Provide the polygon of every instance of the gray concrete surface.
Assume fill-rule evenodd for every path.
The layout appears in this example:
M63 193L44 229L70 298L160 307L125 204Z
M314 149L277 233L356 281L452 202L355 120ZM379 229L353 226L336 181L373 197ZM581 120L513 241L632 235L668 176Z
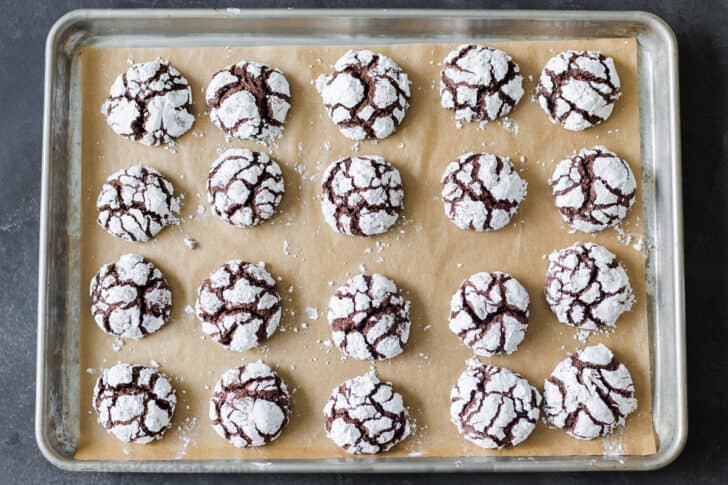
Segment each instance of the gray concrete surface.
M68 484L114 483L118 484L209 483L314 484L392 483L435 484L456 480L460 483L575 483L586 481L597 483L728 483L728 446L726 438L728 363L725 350L728 345L728 283L728 216L728 94L728 5L723 1L664 0L659 2L595 1L446 1L426 0L417 2L340 0L295 2L285 1L258 2L249 0L234 2L174 1L69 1L0 0L0 211L0 414L0 483ZM35 444L33 433L36 289L44 39L52 23L66 11L81 7L146 7L260 6L279 7L356 7L535 8L634 9L650 10L664 18L677 33L681 55L682 125L685 207L686 279L688 309L688 333L690 436L684 453L673 465L651 474L614 474L519 475L351 476L339 475L315 476L240 476L84 475L60 472L42 458Z

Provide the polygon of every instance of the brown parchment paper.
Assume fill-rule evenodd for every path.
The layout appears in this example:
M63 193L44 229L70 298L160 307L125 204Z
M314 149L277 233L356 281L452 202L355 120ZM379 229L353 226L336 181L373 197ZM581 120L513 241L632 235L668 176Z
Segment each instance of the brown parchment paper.
M394 58L412 79L411 106L399 131L384 141L359 143L359 154L380 154L397 166L404 179L406 209L400 223L382 237L356 238L335 234L324 222L317 198L321 173L331 161L356 153L357 145L341 135L326 115L312 82L348 49L342 46L122 49L85 49L80 53L83 72L82 279L81 311L81 424L76 459L129 459L316 458L346 456L324 436L322 410L330 391L343 380L369 371L371 363L342 359L338 350L322 343L331 337L325 315L328 299L336 286L358 272L361 265L394 278L412 302L413 328L404 354L375 366L381 378L392 381L408 403L418 432L385 456L557 455L654 454L644 254L611 229L595 236L569 233L554 205L546 182L557 162L580 148L603 143L626 159L640 180L640 151L636 42L631 39L598 39L560 42L515 42L500 44L519 64L524 75L526 93L507 123L492 122L481 130L477 124L457 126L451 113L440 108L437 83L441 61L453 44L369 46ZM449 421L449 392L471 353L447 327L450 297L464 278L476 272L501 270L511 273L523 283L531 295L531 318L526 338L515 354L482 360L520 372L540 389L556 363L585 343L575 338L576 330L558 323L542 298L547 253L581 240L593 240L608 247L626 263L637 298L633 311L621 317L614 334L590 336L588 343L605 342L629 368L633 376L640 408L628 419L626 428L606 440L579 441L541 423L529 439L516 448L487 452L465 441ZM217 153L231 145L267 150L259 144L226 140L205 113L204 90L213 71L245 58L281 68L291 83L293 104L282 140L269 152L283 168L287 190L276 218L248 231L230 226L210 214L204 194L206 174ZM275 277L284 300L282 327L262 348L242 353L227 350L203 336L197 319L184 308L194 305L196 289L209 272L230 258L264 262ZM114 78L128 67L127 58L138 62L164 56L188 78L193 88L195 125L172 150L148 147L121 139L107 127L99 109ZM172 287L174 304L172 318L162 330L139 341L128 341L118 352L92 321L86 284L100 266L130 251L144 255L161 267ZM264 448L237 450L215 434L207 417L209 393L219 375L226 369L262 358L277 369L293 392L293 415L281 438ZM120 360L148 364L154 358L173 379L179 400L173 426L162 440L148 445L123 445L97 424L89 402L99 370ZM576 134L551 123L530 96L543 64L557 52L568 48L599 49L614 58L623 84L622 95L610 120L598 127ZM460 230L443 215L439 179L448 162L467 151L488 151L510 157L528 182L528 194L513 222L501 231L481 234ZM95 200L105 178L113 172L139 162L156 167L185 195L182 225L167 228L151 243L128 243L112 237L96 224ZM640 192L623 228L637 239L642 233L642 200ZM193 251L182 240L186 234L200 242ZM308 318L305 307L317 308L319 318Z

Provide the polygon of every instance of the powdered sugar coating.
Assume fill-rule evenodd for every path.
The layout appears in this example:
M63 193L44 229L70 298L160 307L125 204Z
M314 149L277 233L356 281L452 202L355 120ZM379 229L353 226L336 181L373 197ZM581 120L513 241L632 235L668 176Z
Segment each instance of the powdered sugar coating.
M527 183L517 172L507 157L501 157L488 153L468 153L461 156L447 166L441 180L442 186L442 197L445 213L455 225L462 229L469 229L477 231L492 231L500 229L509 223L512 217L517 211L527 192Z
M241 148L232 148L227 150L212 163L207 180L207 197L214 213L230 224L239 227L252 227L272 217L281 201L285 189L282 172L279 165L265 154Z
M274 279L264 266L236 260L230 260L210 274L209 278L200 286L196 303L196 315L202 323L202 330L219 344L227 348L241 352L256 347L272 336L278 326L281 316L281 301Z
M162 437L169 426L175 410L177 400L175 390L168 379L156 370L139 365L124 363L119 363L110 368L103 370L94 388L92 404L97 416L98 422L121 441L128 443L146 444Z
M507 273L497 272L492 273L482 272L475 274L464 280L452 298L450 308L449 327L452 332L459 336L463 343L472 349L476 355L491 357L501 353L512 354L524 339L528 324L530 298L526 290L517 280Z
M133 65L124 73L117 77L111 87L109 96L102 106L101 111L112 130L125 138L147 145L154 146L162 144L171 144L190 129L194 122L194 116L190 111L192 100L192 92L187 79L164 59L157 60Z
M411 324L409 311L411 303L399 295L399 290L393 281L380 274L357 274L336 290L329 302L327 317L332 330L333 341L344 354L359 360L380 360L392 358L403 352L403 347L408 341Z
M552 123L561 123L567 130L578 131L587 129L608 119L619 96L620 80L613 59L597 51L565 51L550 59L542 71L537 88L539 106L548 114Z
M211 121L227 135L237 138L264 142L279 138L282 134L287 115L290 108L291 94L288 81L281 71L256 62L241 61L236 64L228 66L214 74L206 92L206 100Z
M559 163L549 181L556 204L560 211L563 220L571 225L574 229L588 233L600 231L616 225L625 218L636 197L636 181L633 173L627 162L603 146L596 146L590 149L583 149L577 154Z
M408 414L401 395L394 390L390 382L381 382L374 372L350 379L334 389L323 411L326 419L325 428L328 437L347 452L353 454L374 454L388 451L411 434L408 418Z
M395 224L403 207L404 192L399 171L383 158L376 156L345 157L331 164L324 173L322 179L322 211L326 222L335 231L349 235L370 236L384 233Z
M180 197L175 194L173 184L152 167L137 165L119 171L111 175L102 187L97 200L98 223L114 236L133 242L138 241L147 241L155 236L165 227L179 222Z
M545 291L546 300L560 322L585 330L596 330L615 326L617 320L621 314L631 309L635 299L625 268L612 252L599 245L588 242L578 243L549 255L549 266L547 272Z
M624 364L616 360L612 352L603 343L577 351L558 364L551 375L544 383L545 415L552 424L564 430L573 437L584 440L589 440L610 434L617 427L624 426L626 417L637 408L634 386L630 373Z
M491 449L499 449L509 446L516 446L528 438L535 428L540 414L541 396L537 389L529 384L527 380L508 369L478 363L470 365L460 376L450 395L451 402L450 409L451 420L461 434L470 441L481 447Z
M441 107L455 111L455 119L469 121L491 121L507 115L514 109L524 93L519 67L508 54L501 50L479 45L460 45L448 54L443 63L440 84Z
M290 398L287 387L276 372L263 362L259 361L228 370L217 381L210 401L209 414L214 430L221 436L239 448L263 446L278 438L288 422L290 413Z
M350 50L335 63L334 70L329 76L320 78L317 82L317 88L321 94L326 110L333 122L337 124L341 132L349 139L358 140L369 138L383 139L392 134L401 123L409 106L410 82L406 73L389 57L367 50Z
M91 310L95 321L101 330L109 334L125 339L138 339L155 332L161 328L171 316L172 295L166 279L162 273L155 265L136 254L125 254L113 263L103 265L90 282Z

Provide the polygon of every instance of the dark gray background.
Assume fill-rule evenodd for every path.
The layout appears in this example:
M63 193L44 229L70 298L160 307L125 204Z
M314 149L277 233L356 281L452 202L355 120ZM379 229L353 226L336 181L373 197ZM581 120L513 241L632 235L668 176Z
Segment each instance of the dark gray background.
M4 114L0 119L0 341L0 483L323 483L440 483L456 479L464 484L491 481L557 483L597 482L622 483L656 482L667 483L728 483L728 448L726 441L728 406L728 363L725 358L728 341L728 289L725 282L728 271L728 221L723 213L728 206L728 35L728 5L723 1L693 1L671 0L644 3L621 1L445 1L427 0L418 2L337 0L296 2L286 1L259 2L249 0L229 3L196 1L69 1L0 0L0 108ZM59 471L43 459L36 446L33 433L36 293L39 201L40 197L43 54L45 37L54 21L69 10L83 7L209 7L213 6L260 7L378 7L639 9L652 11L666 20L677 34L680 53L680 69L684 192L689 384L690 436L685 451L673 465L649 475L635 473L623 474L510 475L362 476L340 475L316 476L231 476L79 475Z

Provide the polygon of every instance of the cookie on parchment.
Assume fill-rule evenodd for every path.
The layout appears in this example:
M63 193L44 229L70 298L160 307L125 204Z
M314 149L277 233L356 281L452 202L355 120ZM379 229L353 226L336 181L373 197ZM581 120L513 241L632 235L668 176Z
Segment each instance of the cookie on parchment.
M264 446L280 436L289 419L290 411L290 398L287 387L275 370L260 361L227 370L217 381L210 401L209 414L214 430L221 436L239 448Z
M228 66L214 74L206 91L206 101L211 121L227 135L239 139L266 142L281 138L288 112L291 106L291 93L289 83L281 71L260 63L247 61L241 61L236 64Z
M441 107L454 111L456 119L471 122L489 122L508 115L516 106L524 93L522 85L523 80L518 64L504 51L480 45L465 44L450 52L444 60L440 83Z
M550 423L578 439L589 440L610 434L615 428L624 426L626 417L637 409L634 385L629 370L615 358L611 350L601 343L578 351L559 363L544 384L544 414Z
M194 122L194 116L191 112L192 92L187 79L164 59L131 65L125 73L119 75L112 85L108 97L102 106L101 111L112 130L123 137L147 145L154 146L162 144L171 144L190 129Z
M379 156L358 156L342 158L331 164L324 173L322 179L322 210L326 223L337 232L357 236L371 236L384 233L395 224L403 207L404 191L399 170Z
M483 448L500 449L509 446L516 446L528 438L535 428L540 415L541 396L538 390L529 384L527 380L506 368L499 368L474 361L458 378L456 385L452 388L450 410L451 420L461 434L468 440Z
M497 272L480 272L465 279L451 299L449 323L449 329L458 336L464 344L471 348L476 355L491 357L495 355L513 353L524 339L528 324L530 299L527 291L517 280L507 273Z
M316 81L316 86L321 95L326 110L333 122L336 123L343 135L350 139L359 140L370 138L383 139L394 133L402 121L409 106L410 90L410 81L406 73L389 57L367 50L350 50L335 63L333 72L327 76L322 76Z
M402 353L404 346L408 341L411 324L410 317L410 302L399 295L399 290L393 281L380 274L360 274L353 277L336 290L330 300L327 315L334 342L344 354L358 360L382 360L392 358Z
M333 390L324 409L326 435L336 444L350 454L374 454L386 452L410 435L411 431L407 409L404 405L402 396L393 389L391 383L380 381L374 372L366 374L346 381Z
M103 370L94 388L92 404L100 424L120 440L127 443L145 444L161 438L169 427L175 410L177 400L175 390L166 376L154 369L135 364L119 363L110 368Z
M525 197L527 189L527 183L517 172L507 157L502 157L487 153L467 153L452 162L447 166L441 179L442 187L442 198L446 215L458 228L474 230L478 232L499 230L508 224Z
M207 180L207 199L216 215L231 225L238 227L253 227L268 219L272 218L282 199L285 188L282 172L279 165L265 154L242 148L232 148L227 150L212 163Z
M172 294L166 279L160 270L152 263L137 254L125 254L115 262L103 265L92 279L90 285L91 310L95 321L101 330L108 334L124 339L137 339L158 331L170 318L172 303Z
M576 244L550 254L545 287L545 298L560 322L585 330L598 330L615 327L617 319L625 312L630 310L635 299L627 274L623 265L614 254L602 246L589 242Z
M202 331L225 348L241 352L256 347L271 337L277 328L281 318L281 299L274 279L263 265L250 263L239 260L229 260L209 275L199 288L195 309L197 317L202 322Z
M538 103L547 114L552 123L559 123L567 129L573 131L580 131L601 123L609 118L620 95L620 80L613 59L597 51L572 50L563 52L550 59L542 71L537 88Z
M144 242L154 237L167 225L179 223L181 197L176 195L173 184L155 169L147 166L136 165L112 174L103 185L97 200L98 224L106 229L112 235L131 242Z

